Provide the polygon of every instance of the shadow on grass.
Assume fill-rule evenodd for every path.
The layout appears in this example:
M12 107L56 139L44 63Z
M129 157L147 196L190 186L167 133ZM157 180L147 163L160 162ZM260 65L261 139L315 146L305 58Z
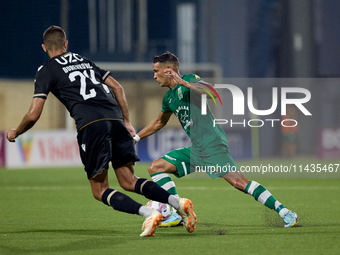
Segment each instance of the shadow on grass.
M84 254L86 251L87 255L91 250L95 255L98 249L107 248L114 248L115 243L113 238L109 243L109 239L101 239L95 240L89 239L85 240L75 241L70 240L69 242L61 244L57 241L50 245L43 244L45 245L38 244L33 247L21 246L11 247L7 245L0 245L0 252L1 250L5 253L2 254L48 254L52 253L54 254L59 253L61 254L67 252L72 252L72 254ZM118 242L121 243L121 241Z
M293 227L289 228L285 228L280 224L271 222L267 222L265 225L261 224L253 225L237 224L237 225L214 223L203 223L197 224L197 229L196 234L203 235L245 235L243 236L252 235L273 235L300 234L298 235L305 234L340 234L340 224L303 224L304 225L298 224ZM298 231L294 232L295 229L301 229Z
M36 229L32 230L28 230L8 232L5 234L0 234L5 237L0 239L0 254L50 254L70 252L73 254L90 254L88 253L97 254L98 250L105 249L109 249L113 248L117 245L120 245L129 242L131 238L131 234L120 231L108 230L68 229Z

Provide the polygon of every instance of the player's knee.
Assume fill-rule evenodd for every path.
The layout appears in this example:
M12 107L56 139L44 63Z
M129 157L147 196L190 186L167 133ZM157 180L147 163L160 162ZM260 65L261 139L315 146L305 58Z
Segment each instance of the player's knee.
M160 163L159 164L158 160L156 160L152 162L148 168L148 171L150 175L156 173L165 171L164 170L164 169Z

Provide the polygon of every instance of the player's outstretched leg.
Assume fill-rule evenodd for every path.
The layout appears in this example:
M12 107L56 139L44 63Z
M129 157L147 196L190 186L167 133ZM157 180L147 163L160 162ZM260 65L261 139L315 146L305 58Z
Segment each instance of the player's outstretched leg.
M258 201L267 207L276 211L284 221L284 227L291 227L295 226L298 222L298 217L296 213L291 211L290 211L277 200L275 198L266 188L257 182L255 181L250 181L246 187L244 191L244 192L249 194L253 196L256 201Z
M254 199L267 207L276 211L284 221L284 227L292 227L298 223L298 217L296 213L290 211L277 200L275 198L264 186L255 181L250 181L243 176L239 171L230 172L223 176L228 182L236 188L254 197Z

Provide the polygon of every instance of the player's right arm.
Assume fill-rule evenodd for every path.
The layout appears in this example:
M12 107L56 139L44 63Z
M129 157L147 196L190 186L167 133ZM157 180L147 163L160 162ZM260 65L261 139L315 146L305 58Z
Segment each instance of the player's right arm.
M10 142L15 142L15 139L20 135L27 131L34 126L34 125L38 120L39 119L42 112L45 101L45 99L41 98L33 98L31 105L28 112L25 114L21 122L17 128L8 130L6 137Z
M24 133L34 126L40 117L43 110L44 105L51 87L53 84L53 77L50 73L48 69L43 66L39 67L35 77L35 89L33 98L29 109L16 129L12 129L8 130L6 137L10 142L15 142L15 139L20 135Z
M169 120L172 114L172 112L167 112L165 113L161 111L159 115L153 120L143 129L137 134L140 140L147 137L153 134L165 126ZM136 139L134 140L137 142L138 142Z

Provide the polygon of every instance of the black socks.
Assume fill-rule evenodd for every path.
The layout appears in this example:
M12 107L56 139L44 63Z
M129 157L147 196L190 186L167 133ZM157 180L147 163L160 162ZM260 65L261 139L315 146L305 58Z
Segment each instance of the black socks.
M107 205L113 207L113 209L124 212L132 214L139 214L139 209L142 205L138 203L128 196L113 189L109 188L103 193L102 198L102 202Z

